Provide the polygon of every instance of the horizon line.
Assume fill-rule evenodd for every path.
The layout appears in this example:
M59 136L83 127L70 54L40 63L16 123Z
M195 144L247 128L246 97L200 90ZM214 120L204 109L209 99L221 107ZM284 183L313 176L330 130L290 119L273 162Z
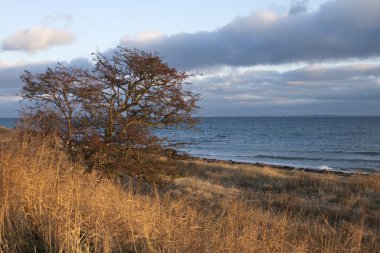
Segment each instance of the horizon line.
M285 115L268 115L264 114L262 115L225 115L205 116L194 116L194 118L215 118L222 117L227 118L227 117L231 118L238 117L246 118L255 117L380 117L380 113L379 115L369 115L339 114L304 114L296 115L298 114L291 115L293 114ZM22 117L14 117L0 116L0 119L18 119Z

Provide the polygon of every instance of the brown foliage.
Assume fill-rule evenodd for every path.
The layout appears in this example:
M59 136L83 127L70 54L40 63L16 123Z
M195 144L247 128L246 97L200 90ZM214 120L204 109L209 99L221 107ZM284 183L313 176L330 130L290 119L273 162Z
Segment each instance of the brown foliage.
M31 102L27 112L24 117L33 131L56 133L60 136L65 148L73 158L84 158L89 169L97 168L107 171L113 170L136 176L147 177L155 172L148 169L137 169L138 165L131 165L132 161L142 162L141 157L152 158L150 154L157 154L162 148L160 141L152 132L153 129L171 126L190 126L195 122L191 115L197 109L196 102L199 98L197 94L184 90L182 86L188 75L168 66L157 55L137 50L132 50L120 47L110 57L99 53L94 53L95 66L91 71L75 67L66 67L60 64L53 68L48 68L43 74L33 74L26 71L21 77L25 84L22 91L23 98Z

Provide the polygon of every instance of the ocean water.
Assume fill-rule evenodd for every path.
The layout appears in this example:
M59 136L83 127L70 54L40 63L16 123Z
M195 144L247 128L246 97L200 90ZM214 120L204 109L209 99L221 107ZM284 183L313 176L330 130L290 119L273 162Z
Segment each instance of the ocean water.
M185 144L179 147L180 151L199 157L238 161L243 162L260 163L298 167L319 169L351 171L380 171L380 117L214 117L210 118L201 118L199 123L192 130L172 130L160 131L159 135L168 137ZM16 119L0 118L0 125L11 127L15 126Z
M16 118L0 118L0 126L5 126L3 127L11 128L15 127L17 120Z
M380 117L214 117L212 118L202 118L197 126L191 130L179 130L175 131L174 139L187 144L181 147L180 150L194 156L217 159L290 166L316 169L352 171L380 171ZM172 132L166 132L161 135L172 135Z

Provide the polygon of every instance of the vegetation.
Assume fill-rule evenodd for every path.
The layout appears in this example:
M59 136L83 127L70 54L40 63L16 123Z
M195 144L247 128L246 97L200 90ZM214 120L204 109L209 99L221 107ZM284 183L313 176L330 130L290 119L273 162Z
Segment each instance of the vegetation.
M115 181L108 178L100 178L96 172L86 173L81 163L73 163L61 149L53 137L8 132L0 135L0 252L7 252L380 252L380 175L354 175L345 177L336 175L324 175L295 171L279 170L267 167L259 168L254 166L200 161L178 161L176 165L182 172L182 176L174 180L172 185L164 189L136 187L134 181Z
M188 75L168 67L158 56L139 51L120 48L109 57L98 53L94 54L96 65L92 71L59 65L40 74L25 73L22 78L25 84L22 96L31 103L23 118L22 128L11 131L0 127L0 252L380 252L380 175L366 175L357 174L344 176L335 174L322 175L306 172L200 160L171 160L159 139L151 133L153 128L193 124L191 115L197 108L198 95L183 90L182 85ZM171 170L178 172L171 185L157 187L156 182L166 178Z
M191 114L197 109L196 102L199 96L183 89L183 82L190 76L168 66L156 55L137 50L132 50L120 47L109 56L98 53L94 54L95 65L91 71L77 67L69 67L59 64L53 68L49 68L42 74L33 74L26 71L21 77L24 83L22 94L24 100L28 100L30 105L27 112L23 117L24 127L31 131L41 133L57 134L71 158L84 160L88 170L97 169L109 173L125 174L141 177L150 181L155 181L162 174L169 174L155 157L165 155L159 138L152 134L152 129L171 126L191 126L194 121ZM148 160L149 166L145 164Z

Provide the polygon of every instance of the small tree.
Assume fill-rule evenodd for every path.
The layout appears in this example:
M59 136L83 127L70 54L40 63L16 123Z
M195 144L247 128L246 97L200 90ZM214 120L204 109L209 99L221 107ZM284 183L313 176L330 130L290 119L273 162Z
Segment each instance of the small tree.
M189 91L183 91L182 86L184 80L190 76L169 67L156 55L137 50L132 50L124 48L119 48L110 58L100 53L94 53L95 67L93 71L93 82L86 83L85 88L92 87L92 90L99 90L99 92L92 93L84 92L80 97L93 101L87 105L86 109L93 118L104 120L97 122L97 127L103 127L102 131L105 142L126 141L130 139L128 133L132 125L137 125L140 127L162 127L183 124L189 125L194 121L190 114L197 108L195 104L198 99L198 96ZM132 130L133 134L136 130Z
M42 129L51 129L47 122L59 133L70 154L82 154L88 164L89 168L113 169L121 170L125 173L146 177L155 173L147 169L141 170L141 161L152 160L153 151L162 150L159 140L151 131L156 128L172 126L190 126L195 122L191 115L197 108L196 103L199 98L197 94L183 90L182 84L190 76L167 66L158 55L138 50L132 50L120 47L109 56L99 53L94 53L95 66L91 71L78 68L67 68L59 64L54 69L48 68L45 73L37 74L26 72L21 77L25 84L22 91L23 98L30 101L29 116L43 115L51 120L41 120Z
M31 101L28 117L34 118L37 122L34 126L35 130L47 132L59 132L65 146L71 154L73 147L73 140L77 130L74 124L77 117L79 99L76 92L82 79L86 72L77 68L67 68L61 64L57 64L54 68L48 68L43 74L33 74L27 71L21 76L24 86L22 92L23 99Z

